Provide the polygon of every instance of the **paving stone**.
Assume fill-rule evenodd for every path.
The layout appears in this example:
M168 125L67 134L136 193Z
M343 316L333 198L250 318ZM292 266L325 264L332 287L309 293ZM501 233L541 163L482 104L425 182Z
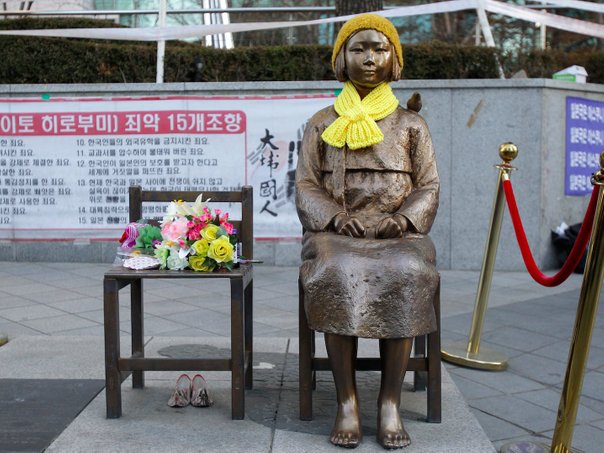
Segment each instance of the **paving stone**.
M604 416L604 401L603 401L589 397L582 393L580 401L581 405L583 405L596 412ZM560 390L562 389L557 389Z
M199 310L199 307L189 304L180 302L175 300L167 299L167 300L155 302L146 302L144 305L144 312L158 316L169 316L173 314L177 314L191 312Z
M10 339L18 336L33 335L45 335L43 332L30 328L20 323L15 322L3 319L0 319L0 334L6 336Z
M533 354L549 358L555 360L559 360L564 359L566 365L568 355L571 343L567 340L563 341L559 341L534 351ZM596 346L592 342L589 353L587 368L594 370L604 366L604 349Z
M39 304L30 306L13 308L0 310L0 317L17 322L21 322L38 319L49 318L64 315L65 312L43 305Z
M100 309L78 313L77 314L79 317L93 321L100 324L104 324L104 310ZM121 306L119 308L119 318L121 322L127 321L129 322L131 318L131 311L129 307L128 308ZM149 316L145 315L145 319Z
M36 285L34 280L24 277L14 276L0 278L0 286L3 292L16 296L27 296L45 292L49 289L44 285Z
M170 332L182 327L184 324L177 322L164 318L155 316L146 316L144 319L144 327L146 335L161 335L166 332ZM124 321L120 323L120 330L131 332L130 321ZM194 326L188 326L191 327L196 327Z
M65 429L80 412L104 387L104 380L44 379L0 379L0 451L6 452L29 451L44 451L49 444Z
M508 439L512 437L525 436L528 434L526 430L505 420L488 413L482 411L475 408L471 408L471 411L487 434L487 435L492 442L496 442L503 439Z
M566 365L562 362L540 356L533 354L523 354L510 361L509 366L509 370L516 374L547 385L555 385L563 383L566 369Z
M0 309L6 309L27 306L34 305L37 303L22 296L19 296L0 291Z
M103 306L103 302L101 299L88 297L89 298L83 297L78 298L53 302L45 302L45 304L53 308L69 313L78 313L87 312L95 310L101 310Z
M19 336L0 348L0 378L25 379L105 379L104 366L104 346L102 337L72 336ZM122 340L122 348L128 351L129 343L129 338L125 337Z
M516 393L515 396L519 398L527 401L552 411L557 412L560 401L561 393L558 389L546 388L545 389L521 393ZM578 423L586 423L601 419L603 418L601 413L594 411L583 404L580 403L576 419ZM580 400L581 403L583 399Z
M26 326L47 334L56 334L73 329L97 326L100 324L71 314L65 314L61 316L22 321L21 323Z
M591 398L599 400L604 402L604 374L596 371L589 371L585 373L582 390L581 394Z
M512 395L505 395L478 399L474 399L469 402L470 406L483 412L508 422L514 425L521 426L528 431L537 432L543 432L555 425L556 416L556 412L549 410L528 402Z
M491 343L500 345L506 348L512 348L520 351L529 352L551 343L555 339L551 336L548 336L526 330L508 326L505 326L498 329L488 332L483 335L483 340Z
M504 395L501 391L486 386L474 381L465 378L454 373L452 373L451 376L453 380L462 394L467 395L472 397L466 398L468 402L474 399L495 396Z
M231 319L230 314L219 313L214 311L199 309L198 310L164 315L162 318L178 323L187 327L199 328L209 332L214 332L220 335L230 335L230 327Z
M518 304L510 304L508 306L491 310L488 315L488 319L492 319L504 325L519 328L529 332L564 339L568 338L572 332L573 318L564 312L559 310L553 312L542 307L538 311L544 311L540 314L527 314L511 310ZM533 300L526 303L533 305Z
M81 294L75 292L75 288L71 290L58 288L47 288L47 290L43 292L36 292L25 295L28 299L42 303L49 303L67 300L71 300L81 298Z
M598 453L602 451L602 447L604 440L604 431L591 425L579 424L574 426L572 436L571 447L579 452L592 453ZM553 438L554 432L553 430L544 433L544 435L550 438ZM547 445L551 445L550 441Z

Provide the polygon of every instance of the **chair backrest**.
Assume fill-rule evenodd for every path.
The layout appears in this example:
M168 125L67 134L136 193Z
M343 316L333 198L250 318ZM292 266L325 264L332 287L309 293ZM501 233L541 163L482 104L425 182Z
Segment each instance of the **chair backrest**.
M253 190L252 186L243 186L240 191L231 191L203 192L203 200L211 199L211 203L241 203L241 220L228 219L238 232L239 241L242 243L242 254L247 259L253 259ZM168 203L178 199L187 202L194 202L199 195L199 192L191 191L166 191L144 190L139 186L131 186L129 189L129 214L130 222L135 222L143 218L143 202L164 202Z

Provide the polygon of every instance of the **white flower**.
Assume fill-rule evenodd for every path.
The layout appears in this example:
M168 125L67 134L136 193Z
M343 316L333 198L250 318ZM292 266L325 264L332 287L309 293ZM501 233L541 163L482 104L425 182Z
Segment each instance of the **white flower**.
M173 250L167 260L167 265L168 269L173 270L182 270L188 268L188 260L185 258L181 258L179 253Z
M178 250L178 254L179 258L184 259L188 256L191 251L191 248L189 247L185 247L187 248L181 248Z
M166 223L174 220L180 216L201 216L203 213L207 202L202 201L203 194L199 194L192 206L185 202L181 200L174 201L169 204L167 210L166 214L161 222L162 227Z

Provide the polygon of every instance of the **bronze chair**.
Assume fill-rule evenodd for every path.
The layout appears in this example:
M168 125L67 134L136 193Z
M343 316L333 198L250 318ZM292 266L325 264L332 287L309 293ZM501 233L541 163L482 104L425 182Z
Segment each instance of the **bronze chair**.
M191 271L147 270L132 270L121 267L113 268L104 274L104 321L107 418L118 418L122 415L121 384L131 373L133 388L144 388L144 371L231 371L232 419L243 419L245 411L244 390L252 388L252 298L253 276L251 264L242 264L231 272L204 273ZM231 357L227 359L201 359L151 358L145 357L144 346L143 279L164 279L162 278L213 279L228 279L230 283L231 305ZM240 203L242 208L242 221L232 221L242 245L243 257L253 259L253 192L251 186L244 186L241 191L225 192L204 192L204 198L216 202ZM164 191L145 191L139 185L129 189L129 215L131 223L143 217L143 202L170 202L174 200L195 201L198 192ZM131 286L131 320L132 356L120 357L119 303L119 289Z
M433 300L437 323L437 330L427 335L415 337L414 342L414 354L409 360L407 371L414 371L414 391L421 391L427 389L427 421L433 423L441 423L441 367L440 344L440 285ZM331 371L327 357L315 357L315 331L309 328L304 305L304 292L299 278L298 282L299 288L299 392L300 420L312 420L312 393L316 386L316 371ZM380 371L380 358L365 358L361 357L356 359L356 370L367 371Z

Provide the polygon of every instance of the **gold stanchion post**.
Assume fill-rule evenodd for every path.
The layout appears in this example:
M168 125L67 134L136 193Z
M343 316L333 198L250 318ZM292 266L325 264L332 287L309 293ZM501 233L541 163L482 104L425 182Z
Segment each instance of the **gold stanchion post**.
M0 347L8 342L8 336L0 332Z
M592 176L592 184L600 186L586 263L569 354L568 362L556 422L551 448L543 444L534 444L530 442L511 443L502 446L501 453L523 452L546 453L569 453L575 451L571 447L572 439L589 350L604 274L604 191L601 186L604 186L604 151L600 156L600 163L601 169Z
M515 169L510 163L515 159L518 153L517 147L512 143L505 143L499 146L499 154L503 162L497 166L499 173L486 246L478 286L469 338L467 343L461 342L445 343L441 352L442 359L449 362L467 367L490 370L503 370L507 368L507 355L487 348L480 349L480 341L490 290L505 204L505 196L503 190L503 181L509 178L511 171Z
M568 361L551 449L552 453L564 453L569 452L574 428L589 350L604 274L604 238L602 229L604 228L604 191L601 186L604 186L604 151L600 156L600 163L601 169L592 176L592 183L599 186L598 198L582 286L579 301Z

